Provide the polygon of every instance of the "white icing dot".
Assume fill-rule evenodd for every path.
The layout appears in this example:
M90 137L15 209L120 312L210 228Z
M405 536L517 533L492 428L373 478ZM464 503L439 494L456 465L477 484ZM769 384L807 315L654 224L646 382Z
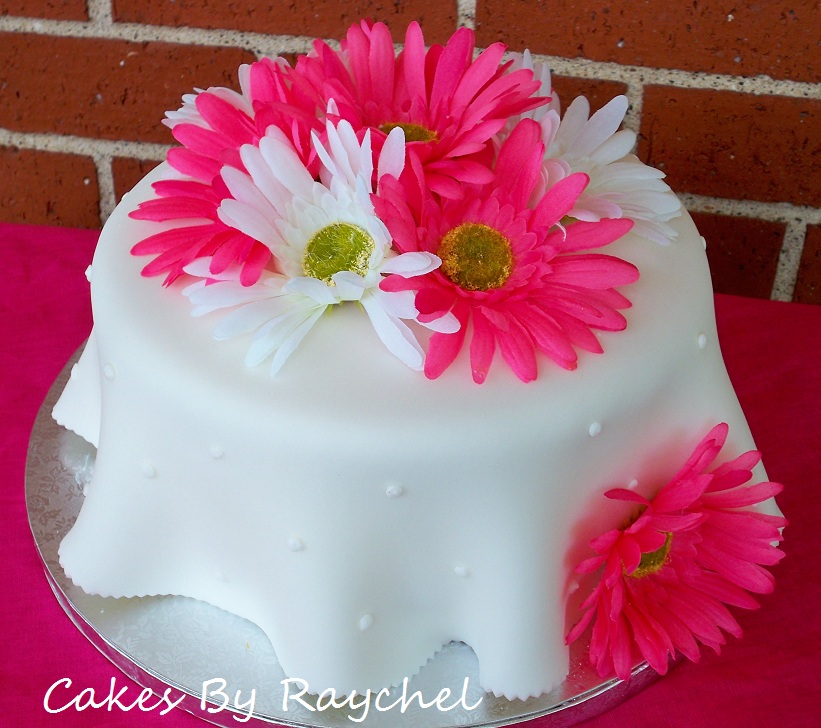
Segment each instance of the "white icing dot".
M386 488L385 495L390 498L397 498L401 496L404 492L404 488L400 484L396 483L390 483Z
M157 473L156 467L152 463L148 462L144 462L141 466L141 470L144 477L151 479L156 477Z
M70 373L70 377L75 377L78 370L78 364L75 363L71 368Z
M454 567L454 572L457 576L462 577L467 577L470 573L467 567L463 565L458 565Z
M634 478L635 479L631 479L627 485L627 488L631 490L635 490L638 486L638 480Z
M365 631L369 629L373 624L374 619L372 615L368 614L365 614L360 617L358 624L360 631Z
M85 272L85 276L88 282L90 283L92 279L92 266L90 265L86 268Z
M292 537L288 539L287 545L290 551L294 552L298 552L304 550L305 546L302 540L296 537Z
M707 337L704 333L698 334L697 341L698 347L701 349L705 349L708 341Z
M224 452L223 448L217 445L212 445L209 449L210 456L214 459L219 459L224 456Z
M103 374L106 379L110 381L114 380L116 373L114 367L110 364L106 364L103 369Z
M601 423L597 422L593 422L590 426L588 430L590 436L595 437L601 433L602 427Z

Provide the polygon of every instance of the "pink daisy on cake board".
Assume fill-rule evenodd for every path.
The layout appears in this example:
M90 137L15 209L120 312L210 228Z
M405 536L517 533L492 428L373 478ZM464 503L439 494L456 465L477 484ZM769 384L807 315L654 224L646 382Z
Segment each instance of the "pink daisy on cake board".
M238 265L215 274L209 258L186 265L185 272L200 279L185 289L196 316L231 308L213 331L218 340L253 333L245 363L255 365L272 356L271 373L276 373L329 306L354 301L362 305L384 346L410 367L420 370L425 355L409 327L403 321L418 316L410 291L386 292L378 286L387 277L415 277L432 271L441 261L428 252L413 252L397 255L391 249L391 238L381 220L375 215L371 199L373 177L400 176L405 160L402 129L393 130L382 146L375 171L369 132L360 143L350 124L326 122L326 146L314 134L313 145L322 165L318 182L300 159L289 140L274 126L257 145L244 145L239 152L246 172L228 166L222 173L231 194L219 206L219 217L229 226L264 244L275 255L278 272L265 271L255 285L243 285ZM454 330L456 321L442 321L445 330Z
M498 345L504 360L523 382L537 378L537 350L567 370L576 368L577 347L594 352L603 351L591 328L617 332L627 324L618 310L630 304L615 288L638 280L638 270L628 262L598 252L582 252L607 245L626 233L633 224L628 219L562 223L589 181L585 174L573 174L553 185L532 207L529 202L539 178L544 149L539 124L527 119L521 121L501 145L493 170L493 182L481 185L464 185L462 199L454 200L431 195L417 166L417 193L408 195L409 185L388 180L375 202L377 213L386 220L397 247L404 252L425 251L436 254L442 261L441 268L412 280L388 279L381 284L383 290L415 290L420 322L432 322L450 313L461 323L457 332L435 332L431 338L424 372L430 379L440 376L455 359L470 333L470 358L473 380L484 382Z
M606 497L636 504L637 514L627 525L606 532L589 543L597 555L580 562L575 571L582 575L603 573L580 608L585 614L566 636L568 644L580 638L592 622L589 658L599 675L628 679L639 656L660 674L666 674L669 658L679 653L695 662L700 658L699 642L718 653L725 642L723 631L740 638L742 630L726 605L751 609L759 606L752 594L765 594L773 591L774 579L767 569L784 557L777 545L787 520L751 508L779 493L783 486L769 481L747 486L760 457L758 451L749 451L710 470L729 434L727 424L718 424L701 441L678 473L650 499L624 488L607 491Z

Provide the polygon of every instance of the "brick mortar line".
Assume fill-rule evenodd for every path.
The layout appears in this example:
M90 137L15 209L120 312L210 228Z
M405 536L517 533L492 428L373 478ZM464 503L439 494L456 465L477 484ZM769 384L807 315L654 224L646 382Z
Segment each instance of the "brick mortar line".
M99 197L99 212L101 221L106 221L116 206L116 196L113 169L113 158L111 155L98 153L93 157L97 173Z
M457 27L467 27L475 30L475 21L477 4L477 0L457 0Z
M690 211L719 214L735 217L744 217L761 219L776 222L788 223L800 220L808 224L821 224L821 208L798 205L787 202L767 202L751 200L736 200L725 198L702 196L689 193L677 193L683 204Z
M788 80L781 80L762 75L750 77L672 69L626 65L582 59L568 59L563 57L534 54L534 58L547 63L553 73L597 80L608 80L626 83L629 88L638 89L648 85L662 85L713 90L726 90L757 95L776 95L803 98L817 98L819 94L819 84Z
M0 128L0 146L9 146L38 151L57 152L93 157L102 155L112 157L122 156L146 160L163 160L167 151L171 146L155 143L124 140L110 140L46 133L18 132Z
M799 220L793 220L788 222L778 260L773 285L770 296L772 300L792 302L801 262L806 235L807 222Z
M0 17L0 32L23 32L63 37L97 38L137 42L158 41L187 45L245 48L258 56L308 52L313 38L307 36L271 35L224 29L219 30L110 22L100 12L100 0L91 2L93 20L89 22L52 20L13 16ZM757 95L777 95L802 98L818 97L818 85L808 82L773 79L767 76L749 77L627 65L613 63L535 54L537 59L547 62L556 74L625 82L633 89L631 101L637 105L638 95L636 91L647 84L673 85L679 87L737 91ZM475 8L475 0L459 0L459 21L469 21L470 8ZM335 46L339 41L330 41Z
M113 40L120 40L132 42L164 42L184 45L238 48L250 51L258 57L280 55L286 53L304 53L310 49L313 38L305 36L273 35L225 29L213 30L188 27L178 27L129 23L108 22L104 20L80 21L65 21L13 16L0 17L0 31L33 33L47 36Z

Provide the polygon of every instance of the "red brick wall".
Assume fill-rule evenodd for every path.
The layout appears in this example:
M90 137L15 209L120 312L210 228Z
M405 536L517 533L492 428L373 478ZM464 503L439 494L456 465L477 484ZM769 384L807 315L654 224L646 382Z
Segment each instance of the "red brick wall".
M305 52L311 37L339 38L349 24L364 16L385 21L398 32L413 18L421 21L428 40L442 42L460 23L475 28L480 47L501 39L516 51L527 47L547 60L556 73L556 89L565 102L583 92L597 108L617 93L627 93L632 105L626 123L639 133L638 156L665 171L672 187L681 194L706 239L717 291L821 304L821 52L817 43L816 0L743 4L713 0L611 0L597 3L572 0L310 0L175 0L0 0L0 220L98 228L121 196L162 157L172 138L160 121L165 110L178 107L180 96L196 86L236 85L236 66L264 54Z

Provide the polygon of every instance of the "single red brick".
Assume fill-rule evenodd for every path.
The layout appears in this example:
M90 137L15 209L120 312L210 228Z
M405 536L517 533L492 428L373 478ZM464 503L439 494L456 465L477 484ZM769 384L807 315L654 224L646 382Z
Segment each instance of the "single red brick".
M707 241L707 253L715 292L760 298L770 298L780 252L786 227L783 223L747 218L701 213L690 213L700 232Z
M97 228L101 225L99 211L99 194L96 169L91 158L75 155L20 149L13 147L0 147L0 169L4 170L0 178L0 217L7 222L54 225L70 227Z
M179 108L182 95L197 87L216 85L237 87L236 70L241 63L254 61L253 53L237 49L187 46L157 42L137 43L117 40L76 38L28 34L0 33L0 83L4 100L0 107L0 126L22 132L51 132L105 139L124 139L168 143L172 141L171 133L160 122L166 110Z
M627 93L627 85L621 82L565 76L559 76L552 73L551 78L556 93L561 103L562 113L577 96L585 96L590 103L592 114L616 96Z
M476 18L478 37L483 46L500 39L518 51L527 47L537 53L626 64L748 76L765 74L775 78L814 82L821 76L821 51L818 44L818 8L816 0L796 0L787 6L783 3L671 2L667 0L610 0L606 3L572 0L549 2L542 0L478 0Z
M112 161L112 171L114 180L115 196L117 203L121 200L124 194L131 190L146 174L157 166L160 162L153 160L142 160L130 158L116 157Z
M406 27L413 19L420 22L427 42L443 43L456 30L457 0L408 0L401 2L391 2L348 0L314 0L310 2L295 3L290 0L247 0L242 3L217 3L206 0L178 0L172 3L165 0L113 0L114 16L117 21L176 26L188 26L206 28L225 28L279 35L283 34L325 38L342 38L349 26L365 18L384 22L392 28L395 40L401 41Z
M821 304L821 224L808 226L793 298L794 301L804 303Z
M63 20L89 20L86 0L0 0L0 16L13 16L32 17Z
M677 191L735 199L793 203L804 205L821 205L821 100L775 96L757 96L733 92L648 85L644 91L643 114L638 152L642 160L665 171L671 187Z

